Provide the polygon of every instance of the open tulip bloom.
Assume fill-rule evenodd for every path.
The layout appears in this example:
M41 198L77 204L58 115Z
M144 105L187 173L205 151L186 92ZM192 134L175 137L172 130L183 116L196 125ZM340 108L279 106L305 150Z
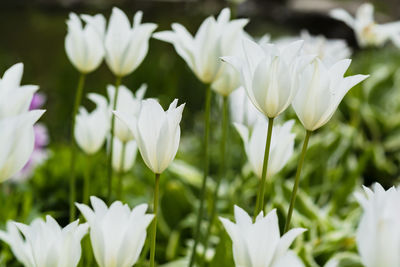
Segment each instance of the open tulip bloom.
M396 266L400 266L400 215L399 211L400 201L400 188L392 187L386 191L380 184L375 183L372 190L364 186L365 194L360 193L356 193L356 197L363 210L363 214L360 221L357 231L356 239L359 253L363 264L367 267Z
M16 258L26 267L77 267L81 256L81 239L87 234L88 224L78 224L78 220L73 222L62 229L57 222L50 216L46 216L46 220L39 219L35 219L29 226L21 223L7 222L7 232L0 231L0 239L7 243L10 247ZM25 238L23 240L20 231Z
M137 11L133 19L133 27L128 18L124 12L114 6L109 22L105 36L104 47L105 45L105 58L108 66L115 76L122 77L131 73L140 65L147 54L149 46L149 40L153 32L157 27L157 25L153 23L142 23L143 12Z
M194 73L203 83L208 84L212 83L218 76L221 64L218 57L231 54L231 47L235 45L235 41L240 37L244 26L248 23L247 19L230 20L230 9L224 8L216 20L212 15L205 19L199 28L195 36L192 36L183 25L176 23L172 24L172 31L168 31L158 32L154 34L154 38L173 44L177 53L183 58L189 67Z
M87 23L83 28L81 19L74 13L70 13L67 23L68 28L68 32L65 39L65 47L67 55L72 64L82 73L88 73L93 71L98 68L102 61L104 56L104 46L103 42L106 22L104 16L99 14L94 16L85 15L81 15L82 19Z
M299 84L301 60L300 53L302 47L303 41L296 41L281 49L274 45L270 44L260 45L246 38L242 39L242 54L234 56L225 56L221 59L230 64L236 69L240 76L242 84L245 88L250 99L257 109L269 118L275 118L285 110L291 103L297 91Z
M233 254L236 267L301 267L305 265L288 249L296 237L306 230L302 228L295 228L286 233L281 238L279 228L278 217L274 209L265 216L262 212L258 215L254 223L252 219L244 210L237 206L234 209L236 224L225 218L220 218L223 225L232 240Z
M109 208L103 201L93 196L90 198L93 209L86 205L80 204L76 204L79 210L80 210L90 226L90 238L95 258L99 267L130 267L134 265L138 259L146 239L147 234L146 229L154 218L154 214L146 214L147 204L138 205L131 210L128 205L123 204L119 201L114 202Z
M350 65L351 61L350 59L340 60L329 68L328 69L319 58L316 58L302 70L302 75L301 82L299 85L299 89L292 103L294 109L299 119L307 131L313 131L319 128L325 124L330 120L346 93L353 87L368 77L368 75L358 75L343 77Z
M348 12L343 9L335 9L330 12L331 17L342 21L354 30L356 38L358 42L359 46L363 47L372 46L376 46L380 47L384 45L387 41L391 40L396 46L400 47L400 21L383 24L376 24L374 17L374 8L372 4L368 3L363 3L358 9L354 18Z

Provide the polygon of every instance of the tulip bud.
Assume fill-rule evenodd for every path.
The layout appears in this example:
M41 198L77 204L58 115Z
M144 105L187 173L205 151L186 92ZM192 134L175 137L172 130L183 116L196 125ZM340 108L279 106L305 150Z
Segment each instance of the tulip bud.
M122 77L132 73L142 62L148 51L149 44L149 40L153 31L156 29L157 25L152 23L141 23L143 14L140 10L134 15L133 27L131 27L129 20L123 11L115 7L114 6L105 37L105 48L106 54L105 56L106 62L111 71L117 76Z
M294 120L290 120L282 125L283 126L277 125L273 126L269 158L269 162L267 174L267 177L271 177L280 171L286 164L293 154L294 146L295 134L291 133L291 130L294 124ZM264 148L266 143L266 139L268 126L268 121L264 118L259 118L255 124L253 129L247 127L241 124L234 124L237 130L241 136L244 143L246 154L255 174L260 178L262 177L262 173L264 157Z
M178 100L176 99L171 103L168 110L164 111L160 104L155 99L148 99L142 101L141 109L137 118L128 116L124 113L116 112L115 113L121 120L125 122L132 132L134 136L143 159L147 166L149 168L155 173L160 174L166 169L175 157L178 150L180 139L180 128L179 124L181 120L182 114L185 104L183 104L177 107Z
M109 132L110 127L108 110L100 107L98 107L89 114L85 108L81 107L76 117L75 121L76 121L75 125L74 136L76 141L78 145L85 153L90 155L95 153L100 150L104 143Z
M368 77L368 75L358 75L343 77L351 63L350 59L341 60L328 69L325 66L320 59L315 58L312 63L307 65L302 72L302 76L298 85L299 89L293 101L292 105L299 119L305 128L309 131L313 131L319 128L328 122L335 112L346 93L353 87Z
M233 66L241 76L242 83L245 88L250 99L257 109L269 118L275 118L285 110L290 104L296 92L298 87L300 52L302 45L302 41L295 42L282 49L270 44L260 46L256 43L248 39L243 39L243 51L242 55L222 57L223 61L227 62Z
M82 73L88 73L93 71L98 68L102 61L104 56L104 47L103 43L105 27L105 18L99 14L95 16L82 15L82 19L86 22L85 28L82 25L81 19L74 13L70 13L69 18L67 22L68 30L65 40L65 49L68 57L72 64Z

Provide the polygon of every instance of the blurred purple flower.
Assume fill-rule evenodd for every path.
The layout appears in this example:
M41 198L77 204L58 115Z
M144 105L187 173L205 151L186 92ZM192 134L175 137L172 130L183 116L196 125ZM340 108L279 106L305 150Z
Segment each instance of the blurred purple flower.
M29 110L38 109L42 107L46 100L46 98L44 94L40 93L35 93L33 97L30 105Z
M49 142L49 137L47 128L44 124L40 123L36 123L34 126L35 140L34 146L34 150L32 153L31 157L22 170L13 177L11 181L18 182L22 182L31 177L36 167L46 161L49 155L48 151L46 148ZM40 93L36 93L34 96L30 105L30 110L41 108L46 100L46 96Z

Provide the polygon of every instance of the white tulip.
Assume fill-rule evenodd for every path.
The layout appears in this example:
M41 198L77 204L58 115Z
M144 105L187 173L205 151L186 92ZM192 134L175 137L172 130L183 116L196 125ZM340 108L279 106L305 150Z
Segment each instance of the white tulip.
M137 153L137 145L135 141L133 140L129 141L125 143L125 150L123 158L124 158L123 166L121 162L122 158L123 143L117 138L114 138L113 150L112 159L112 165L113 169L117 172L125 172L129 171L132 167L135 161Z
M31 103L34 93L40 88L35 85L27 85L21 86L20 83L22 78L23 72L23 63L18 63L9 68L4 74L0 82L0 119L21 114L27 112Z
M254 224L251 217L243 210L235 205L235 216L236 224L228 220L220 217L220 219L232 240L233 252L234 259L236 267L284 267L289 266L291 267L304 266L301 261L288 249L296 237L305 231L305 229L299 228L292 229L281 237L279 228L278 217L274 209L264 217L263 212L258 215Z
M6 232L0 231L0 239L9 244L18 260L28 267L77 267L81 256L81 239L87 234L88 225L84 224L78 225L78 220L71 223L62 229L57 222L52 217L48 215L45 221L41 219L34 220L29 226L21 223L15 223L25 239L23 239L12 222L7 225L8 231Z
M105 36L105 48L106 54L105 56L106 62L111 71L117 76L122 77L132 73L142 62L148 51L150 38L157 25L153 23L141 23L143 14L141 11L136 12L133 21L133 27L131 27L129 20L123 11L115 7L114 6Z
M298 88L300 58L299 56L302 45L302 41L295 42L282 49L280 49L273 44L260 45L248 39L243 39L243 54L234 56L225 57L221 58L232 65L239 73L243 84L251 101L256 107L260 111L269 118L275 118L289 106Z
M246 93L244 87L241 87L236 90L230 94L229 98L230 108L230 114L232 122L242 124L250 128L252 128L258 119L259 118L264 117L262 113L259 112L251 102Z
M376 183L373 187L373 190L364 187L365 195L359 193L355 195L363 210L363 214L357 230L357 244L359 253L363 264L367 267L374 267L391 266L396 267L400 266L400 214L399 210L400 202L400 188L393 187L386 191L380 184Z
M68 21L67 19L68 32L65 39L65 47L67 55L72 64L82 73L88 73L93 71L98 68L102 61L105 53L103 44L105 27L105 20L104 16L99 14L94 16L84 15L81 16L86 23L85 27L83 27L81 19L74 13L70 13Z
M134 136L142 157L148 168L150 168L155 174L161 174L169 165L175 157L178 150L180 139L180 123L185 103L177 107L178 100L176 99L171 103L168 110L164 111L161 105L154 99L142 100L141 108L138 117L131 117L125 113L115 112L118 117L127 124Z
M140 110L141 101L143 100L147 88L147 84L142 84L134 95L128 88L124 86L120 86L118 92L118 97L116 107L116 111L120 112L133 117L137 117ZM125 123L121 122L117 117L115 120L114 134L120 141L124 142L128 142L134 139L134 136ZM114 101L115 87L110 84L107 88L109 103L109 109L112 110Z
M277 125L273 126L267 174L267 177L272 177L281 170L292 156L294 149L295 134L291 132L294 123L293 119L281 125ZM265 118L259 118L255 124L253 129L249 128L244 125L235 123L235 126L241 137L244 143L246 154L255 174L261 179L262 173L267 132L268 122Z
M0 119L0 173L0 183L10 178L22 169L28 161L33 151L34 147L35 135L33 125L42 115L46 111L42 110L34 110L17 116Z
M220 71L221 73L211 85L211 87L214 91L223 96L229 96L232 92L240 87L240 78L237 74L236 70L231 66L227 65L222 65Z
M146 230L153 219L154 215L145 213L147 209L147 204L137 205L132 211L127 204L123 205L119 200L115 202L108 208L103 201L93 196L90 198L93 210L86 205L80 204L76 204L78 208L86 219L90 226L90 238L94 254L97 264L101 267L129 267L134 265L138 259L143 247L146 237Z
M109 114L108 110L100 107L98 107L89 114L85 108L81 107L76 117L75 121L76 121L75 125L74 136L76 141L78 145L85 153L90 155L94 154L100 150L104 143L108 134L110 129L110 125Z
M19 262L25 267L36 267L33 257L31 248L29 244L23 239L15 223L11 221L8 221L6 227L6 231L0 231L0 239L9 245L14 255Z
M400 21L384 24L377 24L374 18L374 8L372 4L368 3L363 3L358 9L354 18L348 12L343 9L335 9L330 12L330 16L334 18L342 21L354 30L356 38L358 43L361 47L372 46L383 46L386 42L390 40L394 42L400 48Z
M212 15L204 20L194 37L189 33L185 27L177 23L172 24L172 31L166 31L155 33L154 38L173 44L177 53L182 57L193 72L203 83L210 84L218 78L221 64L219 58L220 56L231 55L233 47L242 33L244 26L248 23L247 19L230 20L230 10L226 8L224 8L216 20Z
M340 60L349 58L352 52L345 40L337 39L328 39L322 35L314 36L310 34L307 30L302 30L299 37L286 37L278 39L275 43L279 46L284 47L293 42L297 40L303 40L304 42L302 53L305 55L311 55L318 56L325 65L330 66Z
M299 85L299 89L292 104L295 111L299 119L305 128L309 131L313 131L319 128L325 124L330 120L346 93L354 86L368 77L368 75L357 75L344 77L344 75L350 65L351 61L350 59L342 60L336 63L328 69L324 65L319 58L315 58L312 63L306 66L302 73L301 83Z

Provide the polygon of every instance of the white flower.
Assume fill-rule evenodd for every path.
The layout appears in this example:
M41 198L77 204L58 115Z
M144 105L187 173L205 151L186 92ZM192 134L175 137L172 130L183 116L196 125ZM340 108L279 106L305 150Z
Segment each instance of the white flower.
M147 204L137 205L132 211L127 204L123 205L119 200L115 202L108 208L103 201L93 196L90 198L93 209L83 204L76 204L78 208L86 219L90 226L90 238L94 254L97 264L101 267L129 267L134 265L138 259L146 238L146 229L153 219L154 215L145 213L147 209Z
M116 112L115 113L120 119L126 123L133 133L143 159L147 166L149 168L155 173L160 174L166 169L175 157L178 150L180 139L180 123L185 103L177 107L178 100L176 99L171 103L168 110L164 111L161 105L155 99L148 99L142 101L141 109L137 118L128 116L124 113Z
M264 117L262 113L259 112L251 102L246 93L244 87L241 87L236 90L230 94L229 98L230 108L230 114L232 122L242 124L250 128L255 124L258 118Z
M122 166L121 165L122 156L123 144L118 138L114 138L113 150L112 159L112 166L115 171L120 172L125 172L129 171L132 167L135 161L137 153L137 145L135 141L133 140L126 142L125 145L124 161Z
M87 224L78 225L78 220L71 223L62 229L57 222L52 217L48 215L45 221L41 219L34 220L29 226L21 223L15 223L19 230L25 238L24 240L15 227L13 222L7 224L8 232L0 232L0 239L9 244L18 260L28 267L77 267L81 256L81 240L87 232L88 226Z
M251 101L263 114L269 118L275 118L289 106L298 88L299 72L299 56L302 45L302 41L295 42L289 45L282 50L272 44L268 44L261 46L254 42L248 39L243 39L243 56L235 56L223 57L222 59L232 65L239 73L243 84Z
M137 117L140 110L141 101L143 100L147 88L147 84L142 84L134 95L127 87L121 85L119 88L118 97L116 107L116 111L120 112L133 117ZM115 118L114 134L119 140L123 142L127 142L134 139L134 136L125 123L121 122L119 118ZM112 110L114 101L115 87L110 84L107 88L109 103L109 109Z
M20 83L22 78L23 72L23 63L18 63L9 68L4 74L0 82L0 119L10 116L15 116L27 112L31 103L34 93L40 88L35 85L27 85L21 86Z
M225 64L225 65L221 66L220 73L221 71L221 73L212 84L211 87L214 91L223 96L228 96L235 90L240 87L240 78L237 74L236 70L231 66Z
M122 77L132 73L142 62L148 51L149 45L149 40L153 31L156 29L157 25L152 23L141 23L143 14L141 11L136 12L133 21L133 28L131 25L127 17L123 11L115 7L114 6L105 37L106 62L111 71L117 76Z
M86 23L84 28L80 19L75 13L70 13L68 21L67 19L68 32L65 39L65 47L67 55L72 64L82 73L88 73L93 71L98 68L102 61L104 56L104 47L103 43L105 27L105 18L99 14L94 16L84 15L81 16Z
M6 226L8 230L4 231L0 231L0 239L6 243L11 247L12 252L18 261L26 267L35 267L35 265L30 245L23 239L15 223L10 221L8 221Z
M232 240L233 246L233 254L236 267L291 267L304 266L299 259L288 250L291 244L296 237L305 231L305 229L299 228L292 229L281 237L278 222L278 217L274 209L264 217L263 212L258 215L255 224L247 213L239 207L235 206L235 223L223 218L220 219Z
M285 165L291 157L293 153L294 147L295 134L291 132L294 123L293 119L281 125L277 125L273 126L267 174L267 177L271 177L280 171ZM259 118L253 128L254 129L248 128L244 125L235 123L235 126L241 137L244 143L246 154L255 174L261 179L262 173L265 148L267 134L268 122L265 118Z
M310 131L313 131L319 128L328 122L335 112L346 93L354 86L368 77L368 75L357 75L344 77L344 75L350 65L351 61L350 59L342 60L336 63L328 69L324 65L319 58L315 58L312 63L307 65L304 69L302 73L301 83L299 85L299 89L293 102L293 107L299 119L305 128Z
M325 65L330 66L340 60L350 58L352 51L348 46L345 40L337 39L328 39L322 35L314 36L310 34L307 30L302 30L299 37L287 37L279 39L275 42L278 46L282 46L283 47L297 40L303 40L304 42L302 53L306 55L311 55L318 56Z
M365 195L359 193L355 195L363 210L363 214L357 230L357 244L359 253L363 264L367 267L374 267L391 266L396 267L400 266L400 214L399 210L400 202L400 188L393 187L386 191L380 184L376 183L373 187L373 190L364 187Z
M204 83L209 84L216 80L220 71L220 63L219 56L232 55L232 50L242 33L244 26L248 23L247 19L230 20L230 10L226 8L224 8L216 20L212 15L204 20L194 37L187 31L185 27L177 23L172 24L172 31L166 31L155 33L154 38L173 44L177 53L182 57L197 77Z
M358 9L356 13L355 17L353 17L346 11L342 9L335 9L330 12L330 15L334 18L342 21L354 30L358 43L361 47L372 46L383 46L388 40L392 40L396 45L400 47L400 22L395 22L384 24L376 24L374 17L374 8L372 4L368 3L363 3Z
M108 110L99 106L90 113L88 113L86 109L82 107L80 108L75 120L76 120L75 127L74 136L76 141L78 145L85 153L89 154L93 154L100 150L104 143L109 132L110 128L110 118Z
M33 125L42 115L46 111L42 110L35 110L28 112L21 115L0 119L0 173L0 183L10 178L22 169L28 161L33 151L34 147L35 135Z

